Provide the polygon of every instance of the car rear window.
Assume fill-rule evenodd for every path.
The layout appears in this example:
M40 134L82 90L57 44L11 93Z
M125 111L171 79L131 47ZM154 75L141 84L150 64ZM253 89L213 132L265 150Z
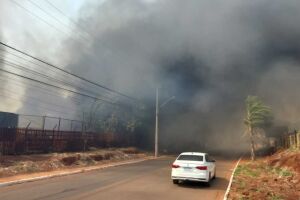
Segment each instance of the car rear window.
M195 155L180 155L177 160L182 160L197 161L203 161L203 156Z

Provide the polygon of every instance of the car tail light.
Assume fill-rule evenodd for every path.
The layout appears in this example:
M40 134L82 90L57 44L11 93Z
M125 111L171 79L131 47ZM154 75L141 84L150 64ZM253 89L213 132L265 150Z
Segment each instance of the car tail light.
M197 166L196 168L200 170L207 170L207 166Z
M172 164L172 168L179 168L181 166L174 164Z

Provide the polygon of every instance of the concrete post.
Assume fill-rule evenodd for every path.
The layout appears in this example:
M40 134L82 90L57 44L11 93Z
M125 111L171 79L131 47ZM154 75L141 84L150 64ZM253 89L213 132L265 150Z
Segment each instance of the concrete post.
M158 130L159 132L158 127L158 119L159 115L158 117L159 113L159 90L157 87L156 92L156 111L155 126L155 157L158 157Z

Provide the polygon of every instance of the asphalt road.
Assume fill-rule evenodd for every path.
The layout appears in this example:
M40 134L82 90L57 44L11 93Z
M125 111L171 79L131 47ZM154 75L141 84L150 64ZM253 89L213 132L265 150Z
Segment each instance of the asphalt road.
M171 182L170 175L170 166L174 158L163 158L156 160L149 160L138 163L103 169L101 170L50 179L31 182L10 186L0 188L0 200L55 200L61 199L74 200L99 200L103 199L108 200L157 200L161 199L168 200L184 199L195 200L206 200L223 199L224 194L228 184L231 173L236 160L227 160L217 159L217 178L212 182L210 188L204 184L194 183L184 183L179 185L175 185Z

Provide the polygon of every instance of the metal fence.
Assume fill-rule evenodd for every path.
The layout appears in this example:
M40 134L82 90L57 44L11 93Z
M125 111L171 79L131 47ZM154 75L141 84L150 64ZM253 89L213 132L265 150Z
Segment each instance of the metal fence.
M124 134L110 133L97 133L93 132L71 131L66 131L48 130L25 128L0 128L0 153L4 155L5 154L18 154L41 153L55 152L76 151L83 151L87 150L91 147L120 147L131 146L135 144L134 135L129 133Z
M18 117L18 127L26 128L29 125L30 128L37 129L49 130L66 131L82 131L84 124L87 125L83 121L71 119L67 119L59 117L45 116L31 115L19 114Z

